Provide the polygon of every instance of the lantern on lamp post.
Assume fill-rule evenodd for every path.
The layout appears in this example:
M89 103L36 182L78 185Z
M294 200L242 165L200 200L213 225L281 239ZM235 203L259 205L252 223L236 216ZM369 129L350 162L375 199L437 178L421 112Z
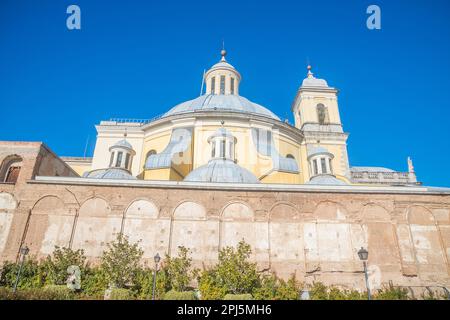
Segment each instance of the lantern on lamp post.
M155 269L153 277L153 285L152 296L152 300L155 300L155 296L156 282L156 277L158 269L158 263L159 263L161 258L160 257L158 252L154 257L155 267Z
M20 277L25 259L26 255L29 253L29 249L25 244L25 246L20 248L19 253L20 251L20 266L17 274L15 283L13 289L13 293L15 293L16 292Z
M366 262L368 258L368 251L362 247L361 248L358 252L358 255L361 261L363 261L364 270L366 286L368 295L368 300L371 300L371 293L369 284L368 279L367 266Z

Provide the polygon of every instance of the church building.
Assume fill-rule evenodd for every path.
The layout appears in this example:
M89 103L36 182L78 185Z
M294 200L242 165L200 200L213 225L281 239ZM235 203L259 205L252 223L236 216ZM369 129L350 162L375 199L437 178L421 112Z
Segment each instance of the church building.
M201 95L172 107L165 113L148 120L126 119L109 119L96 124L97 136L93 157L60 157L42 142L0 141L0 261L18 260L20 247L28 246L31 255L40 258L52 253L55 246L83 249L92 262L97 262L107 244L119 234L127 235L144 249L144 259L151 261L156 253L176 255L178 246L185 246L191 250L194 266L207 268L217 262L219 250L226 246L234 246L243 239L252 246L252 258L261 270L270 270L285 278L295 273L298 280L308 283L318 281L350 288L365 289L363 267L357 253L362 247L368 250L369 283L374 290L389 282L405 286L450 286L450 188L424 187L417 179L411 159L407 159L406 170L400 171L382 167L352 166L347 153L347 135L341 122L337 89L315 76L310 65L294 97L291 107L294 123L281 119L269 109L240 95L243 76L227 60L227 52L222 50L220 60L205 72Z

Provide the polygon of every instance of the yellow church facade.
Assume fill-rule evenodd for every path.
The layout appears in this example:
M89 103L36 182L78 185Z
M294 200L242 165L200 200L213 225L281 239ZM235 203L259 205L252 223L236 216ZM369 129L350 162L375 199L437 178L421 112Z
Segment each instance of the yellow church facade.
M96 128L98 133L93 158L63 158L80 176L95 178L113 178L172 181L289 184L323 184L328 185L381 184L398 185L417 184L412 163L408 160L408 172L397 172L391 169L376 167L350 167L347 152L347 133L343 131L338 104L338 90L329 86L325 80L316 78L308 65L307 75L298 90L291 107L295 121L294 125L282 120L267 108L239 95L242 75L226 60L226 50L221 50L222 59L204 74L205 91L197 98L178 104L161 116L151 120L113 119L101 122Z

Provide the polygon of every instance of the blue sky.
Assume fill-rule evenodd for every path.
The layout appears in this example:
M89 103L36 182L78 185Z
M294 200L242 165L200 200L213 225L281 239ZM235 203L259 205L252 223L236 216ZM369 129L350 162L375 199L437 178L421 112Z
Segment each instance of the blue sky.
M298 87L306 74L306 60L310 61L316 76L327 80L329 84L340 89L339 104L345 131L349 132L348 149L351 165L385 166L398 170L407 170L406 157L411 155L419 179L427 185L449 186L450 132L450 2L446 0L384 1L349 0L345 1L261 1L161 1L43 0L39 1L1 0L0 5L0 107L3 112L0 129L0 140L43 141L59 155L82 156L89 135L88 155L92 155L95 144L95 123L112 117L151 118L166 111L176 104L198 96L203 70L218 61L223 37L228 51L228 60L243 74L240 93L253 101L264 105L283 118L293 119L289 108ZM66 27L66 7L76 3L82 10L81 30L70 31ZM366 29L366 8L371 4L380 5L382 15L382 30Z

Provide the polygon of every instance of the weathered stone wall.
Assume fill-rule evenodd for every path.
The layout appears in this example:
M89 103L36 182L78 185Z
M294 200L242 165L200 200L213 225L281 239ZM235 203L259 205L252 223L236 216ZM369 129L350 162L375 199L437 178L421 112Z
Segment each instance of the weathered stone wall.
M389 192L353 193L349 191L324 192L319 190L264 190L254 191L245 189L194 187L186 185L173 186L143 185L104 185L65 181L38 181L30 180L40 168L45 168L44 173L52 174L51 166L41 166L43 148L35 144L34 151L20 153L25 163L16 185L0 184L0 261L16 260L22 243L30 247L30 254L39 258L51 254L55 245L84 249L87 256L94 262L98 260L106 246L119 232L128 235L132 241L139 241L145 252L144 258L151 261L156 253L175 255L179 245L191 248L195 266L206 267L216 262L219 248L237 244L242 238L251 245L254 259L261 270L270 269L285 277L295 274L299 280L307 282L317 281L364 289L363 267L356 253L362 245L369 250L368 268L372 288L377 288L391 280L398 285L450 285L450 196L446 194L428 194L424 192L415 194ZM68 176L73 172L65 171Z
M34 182L21 189L19 202L10 191L0 192L0 251L2 260L15 260L21 243L26 244L37 257L43 257L52 252L55 245L82 248L93 261L100 256L108 242L121 232L129 236L132 241L139 241L145 252L145 258L151 260L155 253L175 255L179 245L191 248L196 266L209 266L216 261L218 250L224 246L235 245L242 238L252 246L254 259L261 269L272 269L285 278L294 272L298 279L309 282L315 280L355 287L364 287L362 265L356 252L362 245L370 250L368 265L372 287L376 288L390 280L399 285L426 285L449 284L450 226L450 197L438 195L365 194L303 192L194 190L189 188L169 189L157 187L93 186L39 183Z

